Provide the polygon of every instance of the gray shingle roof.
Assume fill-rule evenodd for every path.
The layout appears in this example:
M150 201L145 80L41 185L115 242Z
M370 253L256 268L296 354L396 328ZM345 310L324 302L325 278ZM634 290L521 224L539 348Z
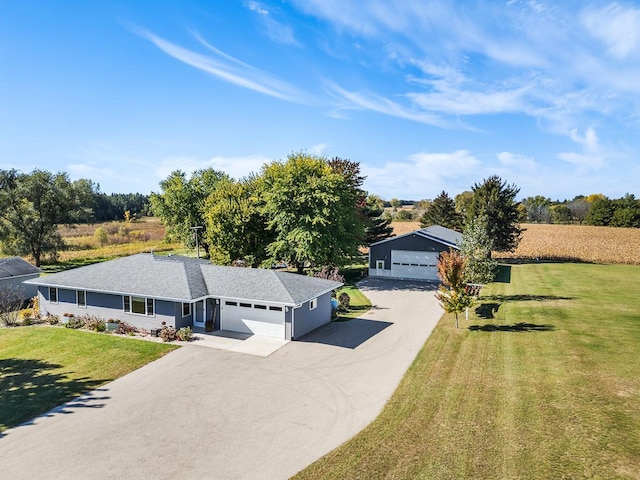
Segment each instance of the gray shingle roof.
M340 286L340 283L321 279L272 270L217 266L203 260L180 256L159 256L151 254L138 254L101 263L78 268L46 276L28 282L40 285L152 297L188 301L210 295L215 296L297 305Z
M7 278L41 273L41 270L19 257L9 257L7 258L0 258L0 278Z

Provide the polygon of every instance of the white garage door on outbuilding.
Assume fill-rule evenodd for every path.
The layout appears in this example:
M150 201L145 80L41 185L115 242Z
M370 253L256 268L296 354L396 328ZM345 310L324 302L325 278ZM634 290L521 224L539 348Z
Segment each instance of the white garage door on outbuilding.
M283 307L270 305L246 302L232 301L229 300L221 302L221 330L267 336L285 339L285 319Z
M404 250L391 250L391 276L398 278L429 280L438 280L437 271L437 267L439 252L410 251Z

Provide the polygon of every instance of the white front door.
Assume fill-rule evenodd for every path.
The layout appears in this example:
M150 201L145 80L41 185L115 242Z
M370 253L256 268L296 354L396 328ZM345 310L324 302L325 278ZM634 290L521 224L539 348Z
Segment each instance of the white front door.
M200 327L205 328L206 308L206 304L204 300L199 301L192 304L192 311L193 323L194 327Z

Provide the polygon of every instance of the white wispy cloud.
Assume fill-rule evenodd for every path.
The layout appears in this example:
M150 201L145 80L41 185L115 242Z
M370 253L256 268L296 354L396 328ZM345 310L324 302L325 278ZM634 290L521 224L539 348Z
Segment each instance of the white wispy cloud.
M389 3L380 1L292 0L297 8L326 22L339 39L349 37L351 41L337 42L329 48L335 53L343 45L359 44L362 48L349 50L349 58L361 51L363 65L383 70L390 61L397 64L396 89L385 85L384 91L394 91L393 96L381 93L383 89L375 84L351 86L344 81L333 80L341 86L331 89L349 107L363 109L438 126L458 126L458 117L508 113L523 114L536 119L541 128L564 134L583 117L598 115L637 117L635 105L640 104L640 64L636 61L640 55L640 11L639 7L615 3L598 7L588 4L571 7L564 4L530 0L514 0L505 3L482 1L460 8L454 4L435 1ZM338 107L330 114L340 118L345 112Z
M209 56L198 53L170 42L144 29L133 29L137 34L154 44L166 54L182 62L235 85L286 101L298 103L304 103L309 100L295 87L259 69L249 65L219 50L203 41L201 37L195 36L199 41L215 54L215 56Z
M448 126L448 123L439 116L430 113L409 108L401 104L390 99L372 92L356 91L349 91L331 81L325 81L325 86L327 91L335 100L335 110L329 115L340 117L345 110L367 110L376 112L394 117L401 118L435 126Z
M221 156L216 156L205 160L189 157L176 157L164 159L155 169L155 173L158 179L164 179L172 172L176 170L180 170L188 174L190 174L197 170L212 168L226 173L236 179L243 178L250 174L259 172L264 164L270 163L273 159L258 154L245 156L233 156L229 157Z
M479 179L479 171L482 166L481 162L470 152L466 150L436 153L430 152L421 152L410 155L403 161L389 161L380 166L376 167L366 164L361 165L363 174L367 176L364 187L368 190L387 198L400 195L404 199L413 199L434 198L446 187L451 195L455 195L466 189Z
M539 166L534 159L521 154L518 154L506 151L497 153L497 158L500 164L500 165L511 168L516 168L522 170L528 171L532 171L536 170Z
M313 155L323 155L327 149L328 147L326 144L323 143L314 145L307 149L308 153L312 154Z
M581 19L584 25L592 36L603 42L609 54L616 59L621 60L640 53L640 8L614 3L600 8L596 8L589 6L582 12Z
M594 129L590 127L581 135L577 129L573 129L570 134L572 140L582 147L583 151L578 153L576 152L562 152L558 154L558 158L565 161L576 165L580 171L584 171L597 170L603 167L606 163L607 157L615 154L608 153L600 144L597 134Z
M263 3L255 1L248 1L243 4L247 9L257 14L262 24L264 25L267 36L275 42L286 45L299 47L300 45L295 36L292 26L281 22L275 19L272 11Z

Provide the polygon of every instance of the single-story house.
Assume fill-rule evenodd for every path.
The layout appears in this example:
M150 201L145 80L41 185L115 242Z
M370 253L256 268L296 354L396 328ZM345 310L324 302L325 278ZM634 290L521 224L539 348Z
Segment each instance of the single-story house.
M37 288L35 285L23 284L24 281L39 277L42 272L39 268L19 257L9 257L5 258L0 258L0 288L7 287L20 289L23 300L31 299L37 295Z
M369 250L369 277L385 277L405 279L438 281L437 265L440 252L447 251L451 248L459 249L462 242L462 234L453 230L437 225L433 225L428 227L377 242L370 245Z
M92 314L107 319L113 318L147 330L162 328L162 322L177 329L185 326L204 327L206 321L212 321L215 329L268 336L286 339L296 339L331 320L331 292L343 284L339 282L274 270L221 266L214 265L205 260L173 255L161 256L150 253L142 253L44 276L28 282L38 286L41 313L62 316L66 313L75 315Z

